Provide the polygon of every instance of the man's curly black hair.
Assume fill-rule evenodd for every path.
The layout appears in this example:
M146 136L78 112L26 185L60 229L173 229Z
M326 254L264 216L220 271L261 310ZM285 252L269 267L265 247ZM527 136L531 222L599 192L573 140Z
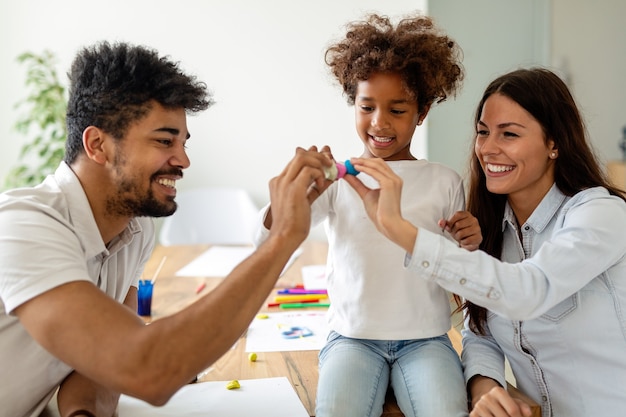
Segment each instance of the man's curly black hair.
M83 150L82 134L87 126L97 126L118 139L122 138L131 123L145 116L154 102L160 103L163 107L172 109L183 108L190 114L207 109L213 102L205 84L179 70L178 64L158 55L156 51L146 47L120 43L112 44L102 42L82 49L75 58L68 74L70 80L69 97L67 112L67 125L68 135L64 160L70 165Z

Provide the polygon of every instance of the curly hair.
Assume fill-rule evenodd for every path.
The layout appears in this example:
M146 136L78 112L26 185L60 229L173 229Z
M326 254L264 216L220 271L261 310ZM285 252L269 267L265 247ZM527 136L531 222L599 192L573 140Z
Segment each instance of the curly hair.
M418 110L421 114L430 105L444 101L450 95L454 96L460 88L464 75L464 71L461 63L462 51L455 41L439 31L435 26L432 19L426 16L419 15L402 19L395 28L388 17L371 14L363 21L357 21L348 24L345 38L329 47L325 54L325 61L342 87L350 105L354 105L358 83L368 79L373 73L384 72L391 72L400 74L409 93L417 100Z
M68 135L64 160L70 165L83 150L82 133L87 126L96 126L109 133L117 139L123 138L130 124L146 115L154 101L167 108L183 108L189 113L195 113L207 109L213 102L205 84L184 73L178 68L178 64L158 55L156 51L143 46L136 46L125 43L117 43L112 45L106 41L83 49L77 55L68 74L70 80L69 97L67 112L67 127Z

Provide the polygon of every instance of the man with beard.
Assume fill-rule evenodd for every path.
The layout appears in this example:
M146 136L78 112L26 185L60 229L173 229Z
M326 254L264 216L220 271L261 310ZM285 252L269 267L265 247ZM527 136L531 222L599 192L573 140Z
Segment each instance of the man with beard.
M58 387L58 406L62 417L113 416L121 392L157 405L164 404L176 391L227 351L248 325L273 287L287 260L308 234L311 214L306 191L311 184L324 186L323 168L331 162L314 148L307 151L301 149L281 174L269 181L273 215L272 237L236 268L215 290L177 314L146 326L136 314L138 280L154 246L153 217L171 215L176 209L176 183L190 163L184 147L189 137L185 115L205 110L213 103L205 85L180 70L176 64L145 47L105 42L80 50L70 69L70 94L67 113L68 135L65 158L53 175L36 187L9 191L0 196L0 364L3 382L0 386L0 416L38 416Z

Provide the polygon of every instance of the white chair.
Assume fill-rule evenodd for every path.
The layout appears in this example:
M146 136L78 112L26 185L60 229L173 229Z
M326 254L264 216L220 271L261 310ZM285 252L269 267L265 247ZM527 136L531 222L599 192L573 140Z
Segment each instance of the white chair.
M197 189L183 190L179 191L176 198L178 208L173 215L165 218L160 233L159 238L161 245L205 244L228 245L251 244L259 210L245 190L239 188L219 187L207 187Z

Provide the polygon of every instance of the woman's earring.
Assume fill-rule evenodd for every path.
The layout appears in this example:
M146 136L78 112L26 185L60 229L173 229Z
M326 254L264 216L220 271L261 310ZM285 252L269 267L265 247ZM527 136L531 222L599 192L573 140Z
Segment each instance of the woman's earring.
M551 160L552 159L555 159L556 157L556 152L552 152L550 155Z

